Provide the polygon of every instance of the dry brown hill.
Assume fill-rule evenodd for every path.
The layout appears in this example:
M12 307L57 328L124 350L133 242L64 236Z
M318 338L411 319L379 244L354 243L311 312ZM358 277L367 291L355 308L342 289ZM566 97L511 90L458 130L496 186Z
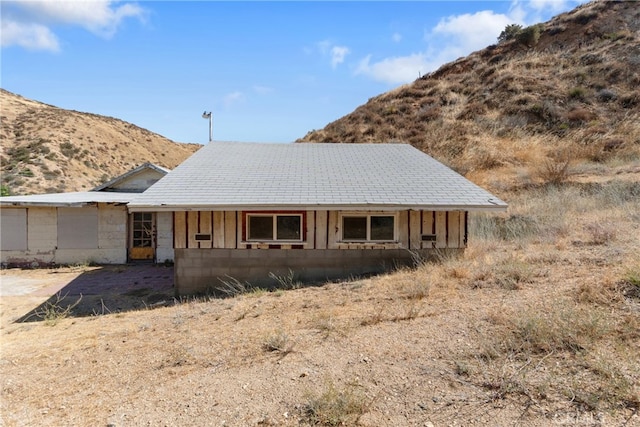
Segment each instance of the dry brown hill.
M14 194L28 194L70 191L86 191L145 162L150 162L169 168L175 167L197 150L201 145L176 143L162 136L115 118L63 109L31 100L0 88L1 115L0 120L0 137L2 141L0 148L2 186Z
M536 179L535 172L543 165L568 159L601 162L614 158L637 159L640 154L640 10L636 1L596 1L581 6L570 12L559 15L546 23L524 29L520 36L502 42L445 65L436 71L399 88L371 99L351 113L327 125L324 129L311 131L297 142L408 142L453 167L473 180L495 188L490 177L495 176L514 184L526 178ZM551 164L550 169L563 165Z

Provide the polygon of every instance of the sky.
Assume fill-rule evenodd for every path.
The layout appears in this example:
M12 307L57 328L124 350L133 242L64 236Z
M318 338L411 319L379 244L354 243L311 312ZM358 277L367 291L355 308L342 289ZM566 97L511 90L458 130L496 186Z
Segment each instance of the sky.
M532 25L572 9L586 0L434 1L298 1L259 2L183 1L126 1L88 0L0 1L0 87L24 97L66 109L114 117L155 132L177 142L208 143L210 121L202 117L204 111L212 113L214 141L291 142L346 115L371 98L413 81L446 63L495 43L500 32L509 24Z

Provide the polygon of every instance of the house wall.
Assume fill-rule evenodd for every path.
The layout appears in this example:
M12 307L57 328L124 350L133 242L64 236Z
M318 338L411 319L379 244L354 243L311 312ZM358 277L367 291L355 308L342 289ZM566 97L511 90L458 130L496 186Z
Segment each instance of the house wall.
M427 259L437 251L461 252L466 246L467 213L455 211L397 211L396 222L396 241L387 243L348 243L340 241L341 214L353 213L346 211L304 211L303 243L275 244L249 242L244 239L243 231L244 227L243 212L191 212L173 212L175 259L175 275L174 282L177 293L182 295L210 291L222 285L223 281L232 278L258 286L272 286L278 282L270 277L270 273L285 276L292 270L299 281L312 282L378 273L413 263L416 255ZM209 236L209 240L202 240L196 236L204 234Z
M156 218L156 230L157 234L156 239L156 259L158 263L169 261L174 261L173 234L173 212L158 212Z
M134 174L111 185L104 191L131 192L143 192L152 185L164 176L161 172L150 169L144 169L139 172Z
M20 250L4 249L11 247L3 245L0 249L1 262L5 265L32 266L56 264L73 264L91 262L110 264L127 263L127 212L125 206L101 203L96 205L76 208L36 207L20 208L3 208L0 212L0 222L11 216L13 211L26 211L26 249ZM89 220L76 223L79 232L72 237L60 235L60 231L67 233L73 218L91 218L95 211L97 218L93 226ZM84 240L83 236L90 236ZM60 246L61 240L65 244Z
M303 241L299 244L285 244L277 245L248 242L243 239L243 212L229 211L219 212L197 211L173 212L174 249L308 249L396 249L465 248L467 235L467 211L401 211L397 213L397 241L392 243L341 243L340 214L353 213L349 211L304 211L306 228L303 232ZM210 235L210 240L198 240L196 235ZM158 226L158 246L160 246L160 224ZM431 237L436 240L424 240Z

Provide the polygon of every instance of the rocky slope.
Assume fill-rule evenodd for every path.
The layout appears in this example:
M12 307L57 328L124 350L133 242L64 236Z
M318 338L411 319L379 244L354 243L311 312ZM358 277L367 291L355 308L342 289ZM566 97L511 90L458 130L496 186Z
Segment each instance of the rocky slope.
M324 129L311 131L297 142L408 142L477 181L487 181L489 176L513 177L514 182L524 177L536 180L535 170L552 162L550 168L561 168L566 160L601 163L617 159L637 159L640 153L640 8L635 1L595 1L558 16L548 22L524 29L521 34L443 66L436 71L398 89L374 97L351 113L327 125Z
M14 194L28 194L70 191L86 191L145 162L150 162L169 168L175 167L198 149L201 145L176 143L162 136L115 118L67 110L27 99L0 88L0 103L2 107L0 121L0 155L3 192Z

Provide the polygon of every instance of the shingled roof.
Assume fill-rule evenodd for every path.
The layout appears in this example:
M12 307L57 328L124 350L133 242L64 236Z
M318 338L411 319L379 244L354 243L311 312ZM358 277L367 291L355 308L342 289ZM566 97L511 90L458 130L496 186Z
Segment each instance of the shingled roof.
M439 162L408 144L313 144L309 143L277 144L227 142L212 142L202 148L156 183L129 203L130 211L197 210L319 209L379 210L406 209L457 210L506 210L507 204Z

